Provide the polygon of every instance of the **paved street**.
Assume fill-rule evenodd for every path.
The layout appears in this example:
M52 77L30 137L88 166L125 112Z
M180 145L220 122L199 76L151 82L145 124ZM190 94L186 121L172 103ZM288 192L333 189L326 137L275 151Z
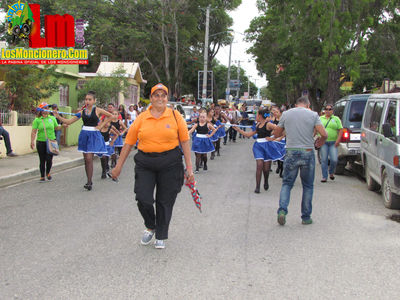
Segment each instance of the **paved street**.
M281 180L274 172L270 174L270 191L254 194L255 163L252 157L252 139L238 142L222 148L222 155L209 163L209 172L196 175L199 190L203 197L203 214L199 213L192 200L188 190L185 186L177 198L166 250L157 250L152 246L141 246L139 242L144 227L134 200L133 187L133 162L131 157L125 166L119 183L100 179L100 160L95 161L94 191L87 192L82 189L85 182L84 168L80 167L54 174L53 182L39 183L35 180L0 190L0 299L284 299L396 299L399 295L399 274L400 224L387 219L387 215L394 212L384 208L381 195L367 190L364 182L350 174L336 177L334 182L320 183L320 168L318 164L313 205L314 224L307 226L301 225L300 212L301 186L299 180L293 190L286 226L277 225L276 216Z

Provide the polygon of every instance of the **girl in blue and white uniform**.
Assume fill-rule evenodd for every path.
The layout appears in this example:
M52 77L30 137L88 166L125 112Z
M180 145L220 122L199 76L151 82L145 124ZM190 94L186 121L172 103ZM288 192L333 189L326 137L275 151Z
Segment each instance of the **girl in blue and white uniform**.
M114 147L114 143L118 136L119 136L119 132L116 131L111 125L111 118L107 118L102 121L101 122L98 127L104 139L106 147L107 153L101 154L95 154L100 157L101 162L102 172L101 178L104 179L107 177L107 173L109 172L109 157L113 155L115 151ZM113 134L112 138L110 134L111 133Z
M218 131L218 126L215 124L218 122L215 117L214 114L214 109L210 108L208 109L207 110L207 122L212 124L213 126L217 131L215 134L210 137L212 143L213 143L215 150L212 152L211 153L210 159L212 160L215 158L216 146L217 141L218 143L219 138L217 133ZM208 134L211 134L212 132L213 131L209 131Z
M279 122L282 114L281 109L277 106L272 106L271 112L273 119L272 117L272 122L277 126ZM277 143L277 146L281 148L282 153L286 153L285 146L286 148L286 144L285 133L281 136L273 141ZM284 176L282 175L283 169L283 159L277 161L278 167L275 172L282 178Z
M210 153L216 150L215 149L210 138L216 133L216 129L211 123L207 122L207 113L204 111L200 112L200 113L198 122L193 125L189 131L189 135L196 131L196 133L193 137L192 144L192 150L195 154L196 158L196 168L195 173L199 173L200 162L203 161L203 170L206 171L208 170L207 165L207 153ZM208 132L211 131L211 134Z
M94 153L101 154L107 153L107 151L104 139L97 127L101 116L111 117L111 113L95 106L96 101L95 92L89 91L85 98L85 105L82 111L69 119L64 118L59 115L57 111L53 111L54 116L59 120L68 125L74 123L82 117L83 125L78 141L78 151L82 152L84 157L87 182L84 186L84 188L90 191L92 188L93 164Z
M244 136L249 137L253 136L257 134L257 138L253 146L253 154L256 161L256 186L255 193L260 193L260 186L262 174L264 174L264 189L267 190L269 189L269 184L268 179L272 161L279 160L283 159L284 155L279 149L273 141L275 139L271 136L271 132L275 129L276 125L270 122L270 115L268 109L262 109L264 110L259 110L256 119L257 123L252 129L252 131L246 132L241 129L237 126L232 127L239 132Z
M221 107L219 104L216 104L214 108L214 117L216 120L217 131L216 135L218 138L218 139L215 144L215 150L217 154L217 156L220 156L220 150L221 138L223 138L226 136L225 127L222 123L226 123L229 121L228 120L224 114L222 114Z
M116 164L117 160L117 154L120 154L121 148L123 147L124 143L122 137L127 130L127 128L123 121L118 118L119 114L118 110L114 109L112 113L111 127L115 130L111 133L111 138L115 138L115 132L119 133L118 134L114 143L115 152L111 157L111 168L114 168Z

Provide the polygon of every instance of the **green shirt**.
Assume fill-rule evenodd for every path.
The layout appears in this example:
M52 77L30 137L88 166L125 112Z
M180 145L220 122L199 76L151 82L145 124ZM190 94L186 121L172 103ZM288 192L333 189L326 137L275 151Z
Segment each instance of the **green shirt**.
M55 134L55 129L58 125L56 118L53 116L48 115L46 118L40 117L35 118L33 122L32 127L33 129L37 129L37 141L40 141L44 142L46 141L46 137L44 129L44 123L46 127L46 131L48 139L54 140L56 139Z
M333 115L329 118L326 118L324 114L323 116L320 117L320 119L322 124L325 128L327 132L328 136L327 141L336 141L338 137L338 134L339 130L343 128L341 121L338 117ZM326 125L329 119L331 119L330 120L327 126Z

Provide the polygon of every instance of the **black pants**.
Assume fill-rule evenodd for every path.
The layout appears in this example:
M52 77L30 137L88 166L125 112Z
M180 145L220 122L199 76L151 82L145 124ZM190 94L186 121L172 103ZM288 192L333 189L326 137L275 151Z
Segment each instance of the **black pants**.
M45 172L46 170L46 175L49 174L52 166L53 155L47 153L47 147L46 142L36 141L36 146L40 161L40 166L39 164L40 169L41 177L45 177Z
M236 141L237 135L237 131L232 128L234 127L230 127L230 134L229 138L230 140L233 139L231 140Z
M234 140L232 141L236 141L237 133L237 131L233 129L232 125L227 131L226 129L226 134L224 138L224 143L226 144L228 138L229 136L229 141Z
M156 239L163 240L168 238L168 230L173 208L177 195L180 191L183 184L184 174L181 151L177 148L161 153L145 153L140 151L134 156L135 164L135 189L137 204L144 221L146 228L155 230ZM154 190L156 187L155 200L154 197ZM154 201L155 203L155 211L154 208Z

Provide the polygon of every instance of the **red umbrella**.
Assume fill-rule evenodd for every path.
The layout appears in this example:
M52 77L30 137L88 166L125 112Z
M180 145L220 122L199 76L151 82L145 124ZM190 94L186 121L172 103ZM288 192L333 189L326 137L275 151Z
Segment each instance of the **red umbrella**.
M189 182L186 177L185 181L185 185L190 189L193 200L196 206L199 210L201 212L202 212L201 207L201 196L199 192L196 187L196 183L195 181Z

